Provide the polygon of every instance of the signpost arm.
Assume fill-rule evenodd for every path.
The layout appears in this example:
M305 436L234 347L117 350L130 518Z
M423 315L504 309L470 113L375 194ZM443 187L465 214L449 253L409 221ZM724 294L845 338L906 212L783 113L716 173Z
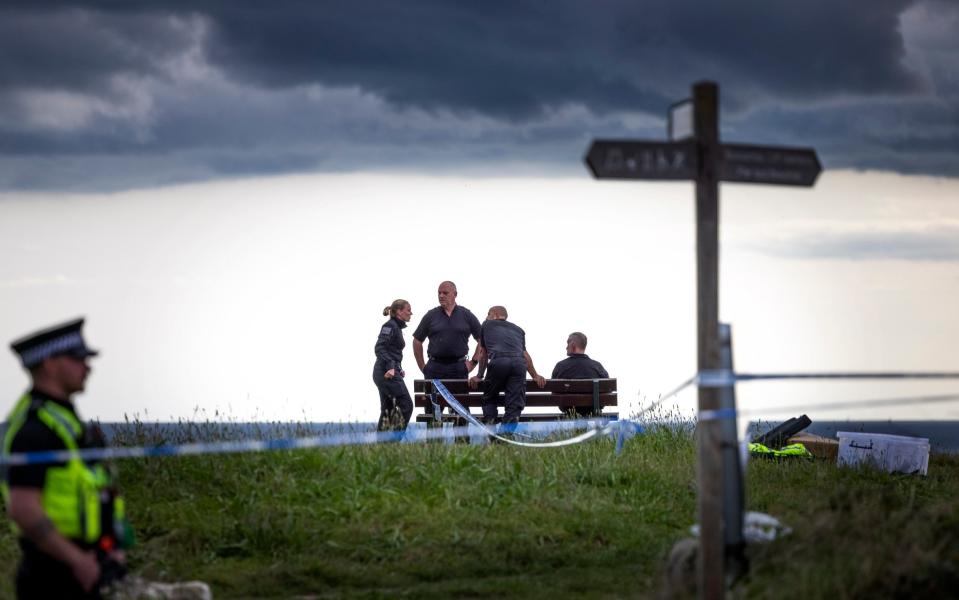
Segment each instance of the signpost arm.
M698 372L713 371L720 367L720 354L718 308L718 294L719 258L718 253L719 207L718 186L721 149L719 139L718 112L718 84L701 81L693 86L694 128L698 151L698 170L696 180L696 208ZM721 424L715 420L700 420L697 427L700 542L699 581L700 598L718 600L725 596L724 568L724 544L722 526L723 500L723 466L721 458ZM698 390L698 412L720 409L720 388L700 386Z

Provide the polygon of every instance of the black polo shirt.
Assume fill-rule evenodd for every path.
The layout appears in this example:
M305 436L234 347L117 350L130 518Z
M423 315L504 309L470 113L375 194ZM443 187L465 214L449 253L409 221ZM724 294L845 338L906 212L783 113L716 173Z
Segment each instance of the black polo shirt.
M602 365L597 361L591 359L585 354L572 354L565 359L557 363L554 368L551 377L553 379L589 379L600 378L604 379L609 377L608 373Z
M495 359L497 354L505 354L522 356L525 349L525 333L523 329L509 321L489 319L483 323L480 336L480 343L485 349L489 357Z
M421 320L413 334L415 339L423 343L428 337L427 355L432 358L452 360L465 357L468 352L468 342L470 335L479 340L481 326L479 321L472 312L464 307L456 305L449 317L440 305L428 311Z

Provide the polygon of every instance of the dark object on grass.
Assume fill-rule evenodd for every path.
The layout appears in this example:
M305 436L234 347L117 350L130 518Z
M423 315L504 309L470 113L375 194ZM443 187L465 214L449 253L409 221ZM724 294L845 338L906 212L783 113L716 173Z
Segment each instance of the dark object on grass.
M100 564L101 572L101 576L97 586L102 588L111 586L122 580L127 574L127 567L123 564L117 561L102 551L98 549L98 560Z
M772 449L779 449L784 446L789 438L807 428L812 423L806 414L804 414L799 417L789 419L771 430L760 436L752 441Z

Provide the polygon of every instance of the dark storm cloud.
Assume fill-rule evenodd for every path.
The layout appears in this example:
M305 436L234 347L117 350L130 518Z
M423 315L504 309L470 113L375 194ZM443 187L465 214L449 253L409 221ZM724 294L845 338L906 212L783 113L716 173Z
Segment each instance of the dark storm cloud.
M318 169L399 167L426 170L521 162L578 172L585 145L592 136L662 137L666 106L688 94L691 82L708 77L722 84L723 136L731 140L816 146L827 167L877 168L959 176L959 88L955 76L959 44L949 32L959 13L954 2L875 0L866 9L854 2L779 3L754 0L732 3L612 1L525 1L453 2L446 0L258 3L222 0L190 3L188 10L165 2L6 2L0 10L0 187L74 187L84 159L101 166L113 158L144 169L142 185L236 174ZM136 185L137 172L110 177L108 169L92 168L103 189Z
M470 110L510 117L525 117L551 105L580 101L601 112L614 109L659 112L679 94L685 93L691 80L720 72L724 82L742 81L775 97L816 97L838 93L902 92L916 89L919 80L900 64L904 51L897 20L907 2L896 0L871 1L868 12L850 2L843 6L823 0L785 5L758 0L731 5L682 0L667 2L518 2L507 0L479 3L422 0L415 2L360 1L309 6L306 10L284 11L263 3L238 11L233 3L206 3L204 12L211 20L209 59L237 77L268 87L321 82L336 85L359 85L392 101L420 106Z
M175 55L186 41L184 33L174 22L147 14L127 13L116 14L95 12L69 7L53 11L25 9L0 10L0 89L33 88L49 89L90 90L106 85L110 78L118 74L129 73L141 76L155 76L159 74L158 63Z

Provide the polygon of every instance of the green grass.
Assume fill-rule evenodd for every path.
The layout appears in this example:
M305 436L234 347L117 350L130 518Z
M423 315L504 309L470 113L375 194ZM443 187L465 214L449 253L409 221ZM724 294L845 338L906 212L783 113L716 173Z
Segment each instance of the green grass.
M945 598L959 595L959 455L932 455L927 477L883 473L872 469L838 469L830 463L801 461L788 463L754 461L748 470L748 508L780 516L794 529L793 534L766 548L756 557L749 577L742 587L744 597L775 597L775 589L786 589L789 597L872 598Z
M457 444L385 445L239 455L187 457L120 461L121 481L140 543L130 554L133 568L145 577L163 580L201 579L211 584L217 597L524 597L646 597L660 591L667 553L695 521L695 448L689 433L661 430L631 439L618 457L609 440L550 450ZM928 478L889 475L867 470L840 470L824 462L751 462L747 482L747 508L772 514L794 528L794 534L753 552L753 570L736 588L737 596L830 598L884 596L892 589L907 597L940 590L957 590L959 462L956 457L933 457ZM17 552L15 539L6 530L0 537L1 597L8 597Z

